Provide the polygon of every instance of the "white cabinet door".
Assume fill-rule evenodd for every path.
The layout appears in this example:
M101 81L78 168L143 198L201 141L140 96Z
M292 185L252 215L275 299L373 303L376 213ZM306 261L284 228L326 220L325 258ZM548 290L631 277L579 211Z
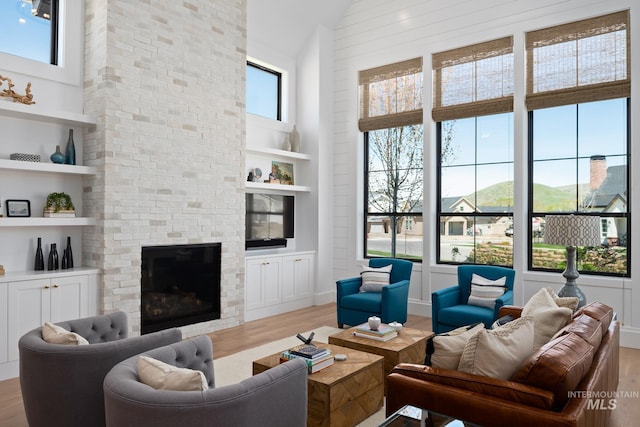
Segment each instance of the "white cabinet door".
M280 285L281 267L282 263L280 257L271 257L267 258L246 260L245 297L246 310L250 310L272 305L278 304L281 298Z
M89 296L89 282L87 276L70 276L51 279L51 321L54 322L83 318L88 316Z
M7 351L8 335L7 337L8 330L7 319L8 315L7 311L8 307L7 296L7 283L0 283L0 311L3 320L0 324L0 363L3 363L7 361Z
M282 262L281 258L274 258L267 258L261 265L261 281L264 286L264 305L266 306L279 304L281 301L281 274Z
M264 293L264 289L261 277L262 277L262 260L252 260L246 260L245 283L245 310L251 310L263 307L265 298Z
M42 326L44 322L51 320L51 287L50 278L42 279L28 280L8 283L8 360L18 360L18 341L21 336L27 332L38 327Z
M290 256L284 256L282 262L282 298L283 302L292 301L307 296L311 294L312 280L313 254L297 254Z

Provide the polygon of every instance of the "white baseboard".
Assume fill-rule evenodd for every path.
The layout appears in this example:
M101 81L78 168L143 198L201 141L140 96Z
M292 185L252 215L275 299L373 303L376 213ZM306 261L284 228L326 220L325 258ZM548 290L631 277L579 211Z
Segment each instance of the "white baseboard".
M0 364L0 381L3 381L12 378L18 377L19 373L19 361L13 361Z
M636 349L640 349L640 328L636 328L625 326L621 326L620 331L620 346L630 348Z

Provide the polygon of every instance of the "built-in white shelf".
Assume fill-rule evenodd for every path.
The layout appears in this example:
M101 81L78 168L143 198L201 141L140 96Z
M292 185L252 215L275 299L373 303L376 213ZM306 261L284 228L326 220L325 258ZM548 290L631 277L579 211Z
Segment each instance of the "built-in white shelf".
M14 160L0 159L0 170L7 170L23 171L36 172L66 174L91 175L96 175L96 168L87 166L72 165L48 163L22 161Z
M248 147L245 149L249 152L260 154L265 154L272 155L284 158L303 160L310 160L311 156L308 154L288 151L279 149L263 147Z
M77 113L56 110L52 110L42 107L37 104L28 105L20 103L12 102L8 101L0 97L0 116L58 124L69 126L75 126L84 127L96 124L96 118L91 116Z
M63 226L92 226L96 224L96 220L93 218L80 217L70 218L56 218L34 217L29 217L25 218L19 217L2 217L0 220L0 227L35 227L44 226L48 227Z
M293 185L273 184L257 182L246 182L246 190L250 192L250 190L258 190L260 191L271 190L279 192L311 192L311 187L307 186Z
M87 267L74 267L74 268L62 270L62 269L50 271L45 270L43 271L37 271L33 270L29 271L7 271L4 276L0 276L0 283L5 282L14 282L24 280L50 279L55 278L75 276L79 274L99 274L100 270L95 268Z

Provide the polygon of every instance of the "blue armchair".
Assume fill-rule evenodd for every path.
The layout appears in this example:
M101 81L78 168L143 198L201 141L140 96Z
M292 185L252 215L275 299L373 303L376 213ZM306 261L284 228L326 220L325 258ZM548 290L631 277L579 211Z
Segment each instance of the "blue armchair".
M389 258L370 258L369 267L379 268L392 265L390 276L390 284L382 288L382 292L360 292L361 277L337 280L337 323L341 329L344 324L355 326L366 322L369 316L377 315L384 324L395 321L402 323L407 321L407 310L410 279L413 264L411 261Z
M435 334L446 332L459 327L479 322L484 323L486 328L490 328L498 316L500 306L513 304L513 288L515 276L515 270L502 267L486 265L459 265L458 270L458 285L442 289L432 293L432 327ZM506 290L502 296L497 298L493 309L467 304L471 290L471 281L473 273L491 280L496 280L502 277L506 277Z

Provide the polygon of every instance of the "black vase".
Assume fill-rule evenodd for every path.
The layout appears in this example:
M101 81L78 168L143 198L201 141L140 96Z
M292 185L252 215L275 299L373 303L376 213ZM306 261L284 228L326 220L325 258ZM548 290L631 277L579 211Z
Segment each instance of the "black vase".
M52 242L48 258L48 270L58 270L59 268L59 259L57 251L56 244Z
M76 155L74 142L73 135L73 129L70 129L65 153L65 162L66 164L75 165L76 163Z
M72 269L74 266L73 256L71 244L71 239L69 235L67 238L67 246L65 250L67 257L67 268Z
M61 263L61 269L64 270L69 268L68 265L68 250L66 249L64 249Z
M44 270L44 261L42 248L41 239L42 238L38 237L37 242L37 247L35 257L34 268L37 272L38 271Z

